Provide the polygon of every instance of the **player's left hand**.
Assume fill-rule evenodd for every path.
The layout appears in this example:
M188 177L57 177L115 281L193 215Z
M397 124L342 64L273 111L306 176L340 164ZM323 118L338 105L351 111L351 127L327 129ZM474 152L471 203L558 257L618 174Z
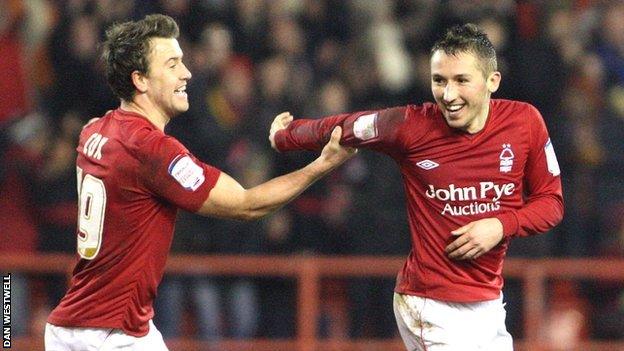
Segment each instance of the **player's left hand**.
M283 112L275 117L271 125L270 129L269 140L272 148L279 152L275 143L275 134L281 130L287 128L290 123L293 119L293 116L288 112Z
M487 252L499 243L503 237L503 227L501 222L496 218L487 218L471 222L451 232L455 237L454 241L444 249L449 258L458 260L475 259Z

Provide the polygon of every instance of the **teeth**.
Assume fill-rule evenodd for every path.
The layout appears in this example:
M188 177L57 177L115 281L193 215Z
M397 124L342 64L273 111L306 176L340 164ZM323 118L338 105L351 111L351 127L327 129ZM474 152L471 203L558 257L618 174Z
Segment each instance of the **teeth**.
M452 106L448 106L447 109L448 110L452 112L454 112L459 110L464 106L462 105L454 105Z

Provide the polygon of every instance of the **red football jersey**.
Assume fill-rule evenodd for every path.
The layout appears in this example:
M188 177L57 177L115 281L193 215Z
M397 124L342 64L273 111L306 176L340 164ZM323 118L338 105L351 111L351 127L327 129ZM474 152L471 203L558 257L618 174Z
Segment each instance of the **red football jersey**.
M559 166L543 120L539 112L529 104L515 101L491 99L489 115L483 130L473 135L448 126L436 104L431 103L333 116L315 120L298 119L292 122L287 129L276 134L276 147L282 151L299 149L318 150L327 141L334 126L340 125L344 128L341 144L361 148L369 148L389 155L397 162L403 176L412 246L408 259L397 279L396 292L455 302L471 302L498 298L503 285L502 264L511 236L525 236L549 230L561 221L563 214L563 202ZM497 246L477 259L460 261L449 259L443 249L453 240L452 231L472 221L495 216L502 222L505 237Z
M177 208L194 211L199 209L218 179L221 171L199 161L176 139L166 135L143 116L118 109L85 127L80 136L77 161L79 204L79 213L77 246L80 259L74 270L69 290L48 318L49 323L59 326L117 328L132 336L142 336L148 333L148 322L153 316L152 303L163 273L173 234Z

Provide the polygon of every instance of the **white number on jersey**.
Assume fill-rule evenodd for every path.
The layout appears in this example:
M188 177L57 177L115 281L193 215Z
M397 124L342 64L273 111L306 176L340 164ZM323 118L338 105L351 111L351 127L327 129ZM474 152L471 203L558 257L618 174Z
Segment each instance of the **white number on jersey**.
M84 259L91 260L95 258L99 252L101 245L106 202L106 190L102 180L87 173L83 178L83 170L77 166L78 205L79 203L77 249L78 253Z

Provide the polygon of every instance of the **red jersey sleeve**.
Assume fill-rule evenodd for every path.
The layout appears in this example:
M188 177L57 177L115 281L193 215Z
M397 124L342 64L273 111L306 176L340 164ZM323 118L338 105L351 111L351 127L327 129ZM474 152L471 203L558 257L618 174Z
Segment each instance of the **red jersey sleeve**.
M562 220L564 211L560 171L555 152L542 117L538 110L530 105L528 116L530 135L530 148L524 175L524 184L526 195L525 204L521 209L504 213L496 217L502 222L505 236L526 236L550 230Z
M142 141L139 150L139 158L143 166L138 174L141 181L151 192L180 208L192 212L196 212L208 197L209 193L215 185L221 172L216 168L201 162L188 151L179 141L156 130L144 132L143 136L138 136Z
M407 107L396 107L377 111L365 111L329 116L318 119L301 119L295 120L285 129L275 134L275 141L278 151L305 150L320 150L329 140L332 130L337 126L341 126L343 130L341 145L359 148L368 148L388 154L396 158L406 149L406 144L402 134L403 126L407 119Z

